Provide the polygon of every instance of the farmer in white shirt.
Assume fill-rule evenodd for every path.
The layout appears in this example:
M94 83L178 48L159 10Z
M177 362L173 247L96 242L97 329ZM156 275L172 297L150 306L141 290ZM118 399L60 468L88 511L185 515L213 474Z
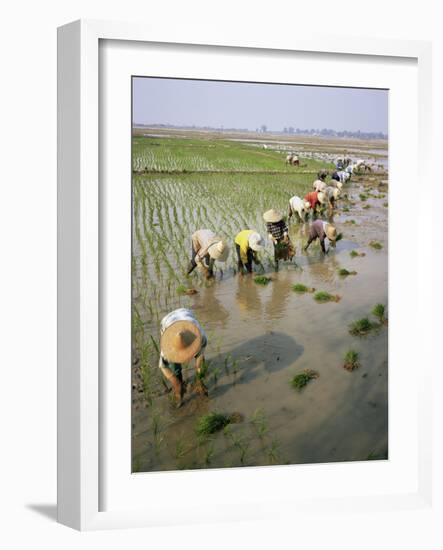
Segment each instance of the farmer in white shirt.
M201 266L206 278L212 278L214 274L213 271L215 261L226 262L229 252L229 248L224 240L209 229L200 229L193 233L191 238L192 244L191 248L192 252L191 260L189 264L187 274L190 275L197 265Z
M309 214L311 207L310 203L304 200L297 196L293 196L289 201L289 207L288 218L291 218L293 214L296 218L298 217L301 222L305 222Z
M195 359L195 368L198 376L204 363L204 353L207 343L207 337L205 332L192 311L185 308L179 308L166 315L162 320L160 326L160 351L159 367L164 377L171 383L177 407L182 405L186 386L183 379L182 368L183 364ZM196 390L207 395L207 391L202 380L197 380Z

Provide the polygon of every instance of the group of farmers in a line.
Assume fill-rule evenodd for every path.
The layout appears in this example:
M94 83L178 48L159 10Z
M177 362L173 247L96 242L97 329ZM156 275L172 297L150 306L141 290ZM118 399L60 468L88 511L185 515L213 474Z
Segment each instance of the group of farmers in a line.
M313 191L307 193L303 199L294 195L289 201L288 220L293 216L303 222L307 221L311 213L314 220L310 227L309 236L305 251L316 238L320 240L322 251L326 254L325 237L334 247L336 236L336 230L332 223L314 219L327 207L329 217L331 216L344 182L348 179L347 172L334 172L328 185L325 181L328 174L326 170L321 170L318 175L318 179L313 183ZM188 270L189 275L198 265L208 278L213 277L213 269L215 261L226 262L229 252L229 248L225 240L208 229L199 229L192 236L192 255ZM268 236L274 247L274 256L276 269L278 269L278 261L291 259L295 254L294 248L289 238L288 226L282 214L273 208L263 214ZM238 268L241 273L245 270L251 274L253 263L260 264L257 253L263 250L266 241L256 230L246 229L239 232L234 240L238 263Z
M195 368L198 376L204 363L204 351L207 344L207 337L204 330L190 309L180 308L171 312L162 319L160 329L160 347L161 351L159 365L163 375L171 384L175 401L178 407L182 405L186 387L182 372L182 365L195 358ZM290 199L288 217L294 216L305 222L311 212L314 220L310 227L305 251L314 240L319 239L323 253L326 253L325 241L327 237L331 246L335 246L337 235L336 229L332 223L315 218L325 205L331 213L343 185L350 177L350 173L345 171L334 172L329 185L325 183L328 173L322 169L313 185L313 191L308 193L303 199L295 196ZM213 270L215 261L225 262L228 258L229 248L225 240L208 229L199 229L192 236L192 254L188 270L188 275L198 266L208 278L213 277ZM268 236L273 244L276 270L280 259L291 259L296 254L289 237L288 226L282 215L272 208L263 214ZM264 249L265 241L257 231L250 229L239 231L234 240L239 270L251 273L253 263L260 264L258 253ZM197 390L207 394L203 381L197 376L198 385Z

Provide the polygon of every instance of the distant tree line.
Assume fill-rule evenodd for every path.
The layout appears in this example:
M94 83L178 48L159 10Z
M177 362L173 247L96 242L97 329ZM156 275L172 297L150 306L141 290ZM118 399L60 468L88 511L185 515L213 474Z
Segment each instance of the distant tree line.
M389 137L382 132L375 132L349 131L348 130L338 131L326 128L320 129L305 129L290 127L283 127L283 133L291 135L301 135L346 138L369 139L386 139ZM157 124L148 124L134 123L134 127L159 128L171 128L180 129L203 130L213 131L236 132L249 132L249 128L231 128L222 126L218 127L190 125ZM280 134L281 132L276 132L268 129L267 124L263 124L255 130L258 133L263 133Z
M287 134L310 135L314 136L337 137L367 139L387 139L388 136L382 132L363 132L359 130L357 131L349 131L345 130L341 131L337 131L332 129L325 128L321 129L305 129L295 128L291 126L283 128L283 133Z

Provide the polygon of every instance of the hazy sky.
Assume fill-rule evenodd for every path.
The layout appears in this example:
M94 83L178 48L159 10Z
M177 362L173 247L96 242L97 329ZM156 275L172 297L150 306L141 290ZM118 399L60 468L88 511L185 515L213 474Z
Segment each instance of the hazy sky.
M285 127L304 128L330 128L336 130L379 132L388 133L388 91L384 90L360 89L286 85L260 84L136 77L133 81L133 122L143 124L156 123L178 125L189 125L234 128L246 128L254 130L264 124L271 130L281 130Z

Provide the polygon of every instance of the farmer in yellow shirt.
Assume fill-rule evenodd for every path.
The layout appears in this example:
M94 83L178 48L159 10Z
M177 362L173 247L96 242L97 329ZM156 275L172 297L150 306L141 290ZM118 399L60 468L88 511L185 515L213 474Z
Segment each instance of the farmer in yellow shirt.
M252 262L258 264L260 263L256 253L264 249L264 240L259 233L254 230L242 230L235 238L235 244L238 260L238 268L241 273L245 267L248 273L252 273Z

